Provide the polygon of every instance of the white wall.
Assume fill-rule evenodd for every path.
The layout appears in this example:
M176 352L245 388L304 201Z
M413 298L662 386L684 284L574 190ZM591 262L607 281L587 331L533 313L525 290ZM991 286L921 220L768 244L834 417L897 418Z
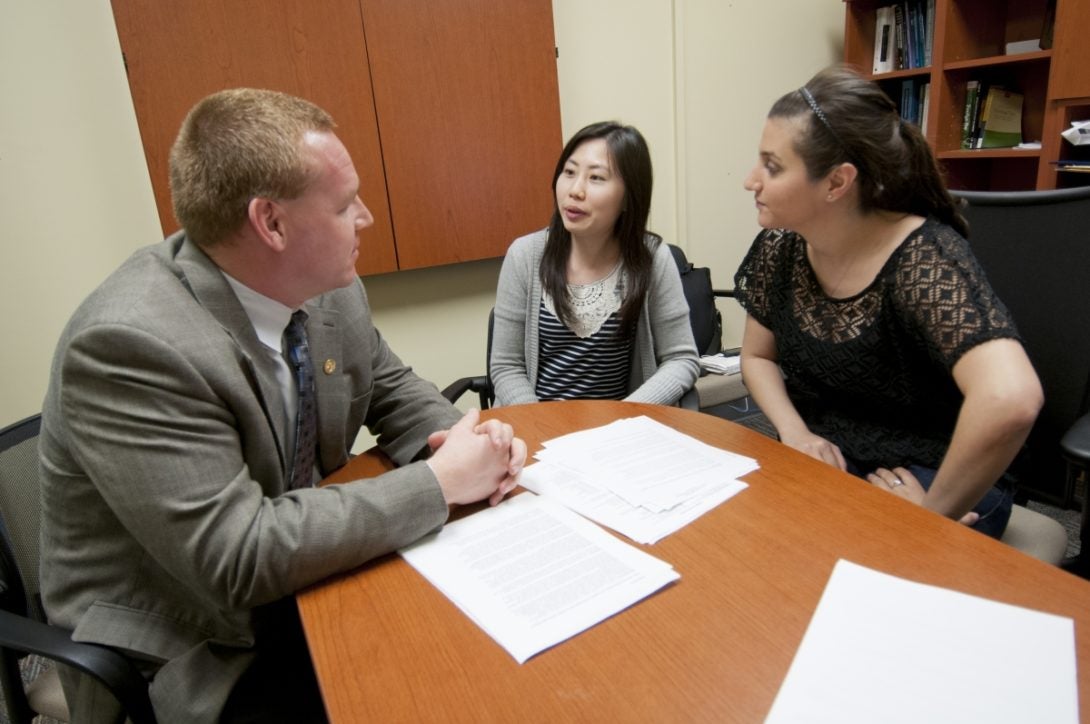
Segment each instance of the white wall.
M78 302L130 252L161 236L108 0L0 0L0 299L4 348L0 358L0 425L39 410L54 345L62 327ZM711 266L717 284L727 285L756 229L752 205L740 182L751 163L764 114L773 98L805 81L814 71L839 57L844 11L841 0L553 0L564 136L593 121L614 118L639 126L652 148L656 177L651 227L682 245L697 264ZM483 371L486 315L492 304L499 261L481 262L370 277L366 281L379 327L402 358L439 385ZM734 344L741 334L737 319L729 317L726 341Z

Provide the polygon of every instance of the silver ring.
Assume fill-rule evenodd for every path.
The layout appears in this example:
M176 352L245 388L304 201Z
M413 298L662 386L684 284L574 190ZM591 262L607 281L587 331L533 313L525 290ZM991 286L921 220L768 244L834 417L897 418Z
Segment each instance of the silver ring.
M895 487L899 486L904 485L904 482L899 478L895 477L891 483L890 484L891 487Z

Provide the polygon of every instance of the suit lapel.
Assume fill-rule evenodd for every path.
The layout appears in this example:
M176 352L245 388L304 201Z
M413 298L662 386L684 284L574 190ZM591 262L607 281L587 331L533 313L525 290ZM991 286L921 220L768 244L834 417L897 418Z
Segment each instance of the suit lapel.
M315 371L315 385L318 403L319 447L322 475L328 474L343 462L343 446L347 445L345 412L348 407L347 379L343 373L344 362L343 357L342 335L339 329L340 317L338 312L318 305L318 300L313 300L304 307L308 313L306 329Z
M175 236L171 240L178 240L175 259L182 283L186 285L201 306L213 316L238 347L241 365L263 410L275 440L282 470L286 464L284 418L284 402L276 375L276 365L270 358L265 347L258 339L250 320L221 271L197 246L186 239Z

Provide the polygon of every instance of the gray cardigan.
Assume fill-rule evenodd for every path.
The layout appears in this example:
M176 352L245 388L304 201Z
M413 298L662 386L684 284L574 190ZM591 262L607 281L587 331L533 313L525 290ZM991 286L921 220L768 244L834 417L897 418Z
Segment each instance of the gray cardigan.
M654 251L650 284L637 325L626 400L662 404L674 404L692 387L699 374L699 363L689 319L689 311L676 265L665 242L653 247L653 236L646 239ZM530 403L538 400L535 392L538 369L538 319L542 290L540 269L547 233L544 229L515 240L510 247L503 262L498 283L491 357L491 375L498 405Z

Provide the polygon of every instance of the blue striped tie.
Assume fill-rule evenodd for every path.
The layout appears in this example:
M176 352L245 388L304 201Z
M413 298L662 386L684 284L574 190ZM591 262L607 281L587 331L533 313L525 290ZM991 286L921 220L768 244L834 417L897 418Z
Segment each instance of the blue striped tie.
M302 309L294 312L284 334L287 345L287 358L297 385L298 395L298 407L296 420L295 449L289 487L293 489L311 487L313 482L317 443L317 409L314 382L315 376L305 329L305 325L308 315Z

